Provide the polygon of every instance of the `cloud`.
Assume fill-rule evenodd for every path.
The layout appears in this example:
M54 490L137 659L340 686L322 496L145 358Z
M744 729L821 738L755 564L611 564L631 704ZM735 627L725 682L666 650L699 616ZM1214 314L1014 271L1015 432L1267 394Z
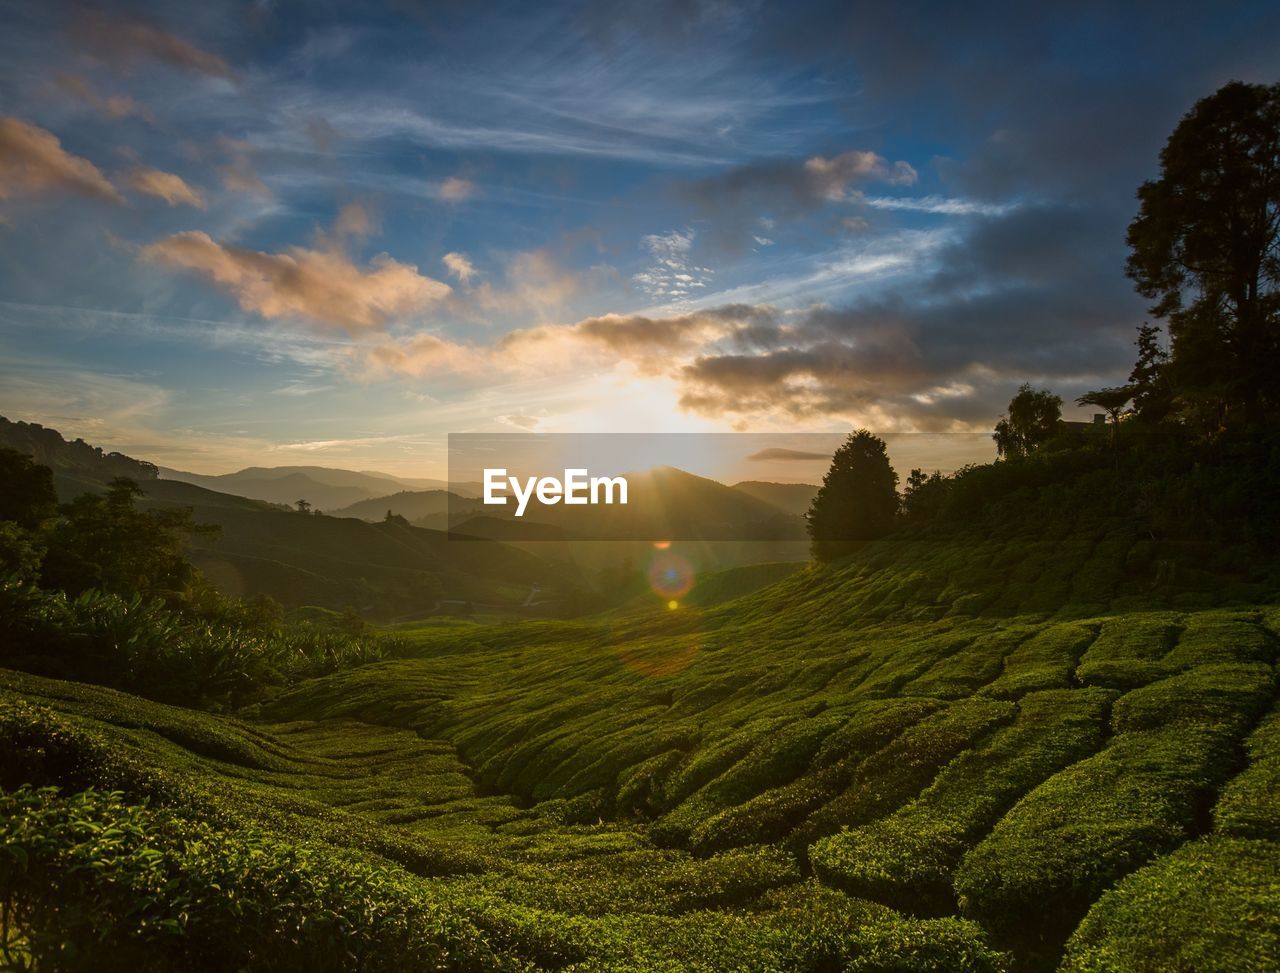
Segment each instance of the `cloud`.
M63 72L55 72L53 81L63 91L89 105L107 118L118 121L131 117L138 117L154 124L154 118L151 112L131 97L119 94L106 96L100 95L84 77Z
M73 28L73 38L84 48L116 67L127 70L143 60L154 60L179 69L227 80L235 80L235 75L223 59L152 23L140 20L116 18L98 10L81 10Z
M164 200L171 207L179 205L187 205L203 210L206 204L203 194L190 186L178 175L147 167L136 167L126 174L125 181L135 191Z
M505 268L503 287L484 282L469 292L471 301L483 311L519 314L537 320L548 320L560 315L568 301L580 292L583 286L583 278L581 274L564 269L547 248L518 252L508 262Z
M734 249L744 246L758 236L758 227L772 228L778 221L799 219L832 202L858 202L862 198L856 187L874 183L903 186L914 185L919 177L916 171L907 161L891 162L876 152L865 150L850 150L834 156L816 155L803 160L780 160L748 163L681 186L678 194L708 215L713 221L714 235L720 244Z
M217 139L217 146L227 157L227 161L219 167L224 186L228 191L250 194L269 199L274 194L258 175L252 162L252 146L244 141L222 136Z
M464 375L479 375L488 363L485 353L430 334L419 334L402 340L389 340L367 349L359 350L363 364L374 373L391 373L417 378L441 374Z
M510 415L502 415L495 417L495 421L501 424L513 426L527 431L535 429L541 421L539 417L519 414L512 414Z
M48 131L14 117L0 117L0 199L62 191L123 203L122 196L91 161L69 153L62 147L58 138Z
M438 187L438 194L439 198L448 202L458 203L464 201L473 195L476 188L473 182L464 178L450 177L443 180Z
M809 452L781 447L769 447L746 456L747 461L772 461L776 460L793 461L827 460L831 457L826 453Z
M696 290L706 289L713 272L709 268L698 266L691 261L690 256L696 234L694 230L687 228L683 230L672 230L662 234L653 234L642 237L640 244L653 257L653 263L632 277L633 281L653 299L666 303L680 304L687 301Z
M450 285L419 274L415 266L398 262L385 253L375 257L368 267L360 267L335 249L318 250L292 246L282 253L267 253L219 243L201 231L185 231L144 247L141 253L145 260L195 271L234 297L241 307L269 319L296 318L315 323L341 326L354 334L382 328L392 319L424 309L450 294Z
M972 215L995 216L1002 215L1017 207L1012 203L994 203L978 200L929 195L921 197L862 197L861 202L869 208L892 211L909 211L945 215Z
M459 252L451 252L445 254L442 261L448 272L465 285L469 283L477 273L473 265L465 255Z
M669 317L611 314L587 318L572 324L545 325L515 330L488 344L466 345L428 333L387 341L362 353L375 372L397 373L414 377L451 374L465 377L490 378L494 375L542 375L625 364L641 374L659 374L669 371L674 363L719 340L732 340L773 320L775 309L740 306L731 306Z
M322 239L328 242L331 246L340 247L349 239L363 240L372 235L377 228L377 221L369 207L362 202L350 202L341 207L328 234L322 235Z
M876 152L852 150L831 158L816 156L805 161L804 170L810 192L818 194L827 199L844 199L851 184L875 181L895 185L914 185L918 179L917 171L905 161L898 161L891 164Z

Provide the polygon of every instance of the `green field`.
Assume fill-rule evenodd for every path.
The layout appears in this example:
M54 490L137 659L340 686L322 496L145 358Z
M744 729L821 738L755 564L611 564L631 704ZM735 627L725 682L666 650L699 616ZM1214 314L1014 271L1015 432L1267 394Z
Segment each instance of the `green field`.
M1275 669L1280 611L1243 582L1153 592L1133 570L1137 540L1126 528L1100 526L1050 539L969 537L876 543L833 567L810 567L738 599L647 605L574 621L399 625L411 655L305 681L230 716L173 708L107 689L5 671L0 682L0 786L57 785L61 792L11 792L0 826L0 890L23 932L9 932L15 955L43 935L100 945L60 968L354 969L1271 971L1280 967L1280 782Z

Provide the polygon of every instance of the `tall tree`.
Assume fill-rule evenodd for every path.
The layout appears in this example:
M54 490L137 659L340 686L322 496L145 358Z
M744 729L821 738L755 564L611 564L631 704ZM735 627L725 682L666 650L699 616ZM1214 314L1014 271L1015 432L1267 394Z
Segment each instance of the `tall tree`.
M892 527L898 509L897 476L888 459L886 445L883 440L864 429L851 433L837 451L806 516L813 555L819 560L827 561L851 552L860 542L881 536Z
M1218 424L1238 416L1256 421L1279 404L1275 374L1280 358L1280 85L1253 85L1233 81L1197 103L1178 125L1160 154L1161 178L1144 183L1138 192L1140 212L1127 231L1131 252L1126 269L1141 294L1155 301L1150 312L1167 321L1172 344L1170 366L1177 396L1207 424Z
M1028 455L1057 434L1061 417L1061 398L1047 390L1036 390L1028 383L1024 383L1009 403L1007 414L997 422L993 436L999 456L1010 460Z
M1160 422L1168 415L1172 406L1172 396L1169 386L1168 365L1169 355L1161 340L1161 328L1147 323L1139 327L1136 342L1138 356L1128 380L1128 385L1132 388L1134 407L1138 419L1148 422Z

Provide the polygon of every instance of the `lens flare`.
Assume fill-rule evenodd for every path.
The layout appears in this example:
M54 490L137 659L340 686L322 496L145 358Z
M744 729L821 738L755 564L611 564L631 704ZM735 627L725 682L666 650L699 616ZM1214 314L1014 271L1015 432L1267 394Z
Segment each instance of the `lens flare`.
M685 596L692 589L694 582L694 569L685 559L672 552L664 552L654 556L649 565L648 576L652 590L662 598L675 601Z
M667 602L667 606L669 610L677 610L679 607L679 602L673 599Z

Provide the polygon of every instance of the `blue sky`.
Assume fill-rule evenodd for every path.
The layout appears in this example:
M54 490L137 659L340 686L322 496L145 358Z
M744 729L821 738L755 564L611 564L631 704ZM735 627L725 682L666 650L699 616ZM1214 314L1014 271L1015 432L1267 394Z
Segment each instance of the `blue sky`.
M1209 4L935 5L696 3L386 3L3 4L0 43L0 411L175 467L213 473L246 465L320 464L424 475L439 473L447 432L550 431L872 430L940 433L988 429L1022 380L1048 385L1066 399L1126 376L1144 307L1123 276L1124 236L1138 183L1154 175L1162 141L1193 102L1228 80L1276 81L1280 17L1270 4Z

